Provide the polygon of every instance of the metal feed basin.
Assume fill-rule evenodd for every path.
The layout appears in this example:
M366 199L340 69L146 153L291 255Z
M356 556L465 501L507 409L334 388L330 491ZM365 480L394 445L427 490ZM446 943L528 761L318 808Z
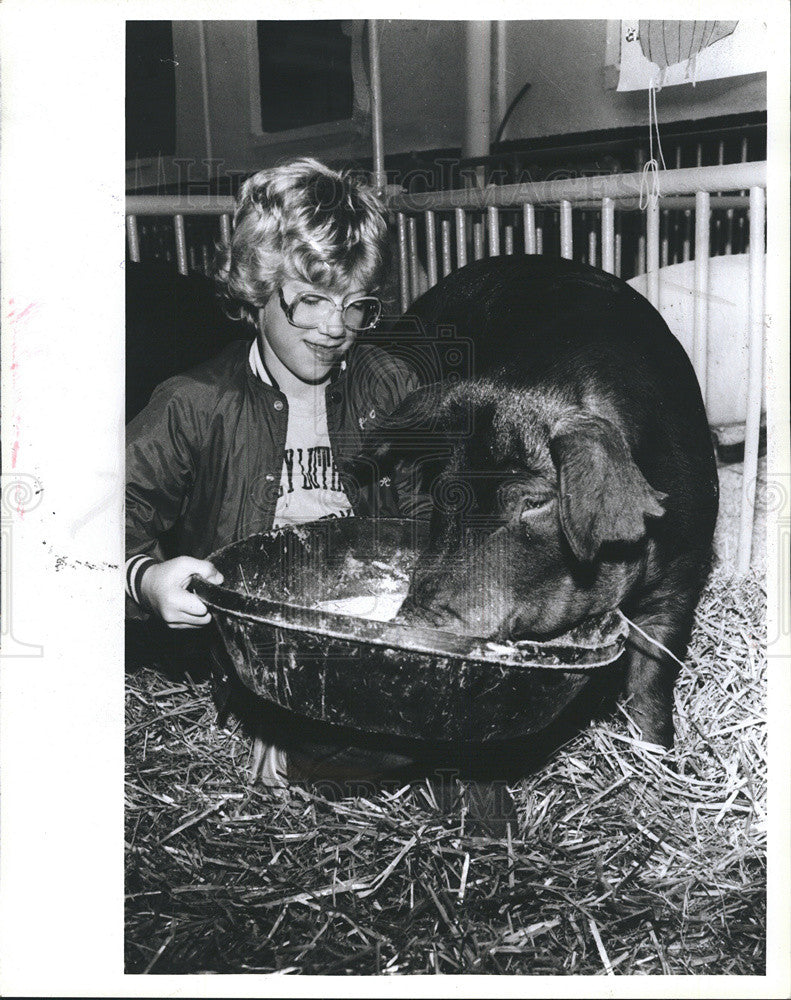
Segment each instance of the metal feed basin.
M256 535L222 548L209 557L225 577L221 588L194 577L191 587L212 610L227 651L242 682L257 695L301 715L369 733L381 733L432 741L484 742L522 736L544 729L585 685L592 671L613 661L621 654L629 627L618 610L606 613L551 641L524 641L502 644L444 631L363 617L388 603L393 613L407 592L410 573L426 537L427 524L409 520L351 518L324 520ZM315 607L332 601L329 611ZM351 606L355 614L337 613Z

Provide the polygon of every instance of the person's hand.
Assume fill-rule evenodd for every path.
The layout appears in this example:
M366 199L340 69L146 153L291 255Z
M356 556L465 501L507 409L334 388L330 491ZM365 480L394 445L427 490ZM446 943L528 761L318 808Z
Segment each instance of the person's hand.
M149 565L144 571L138 586L139 593L144 606L162 619L170 628L181 629L205 626L211 621L211 615L204 604L197 596L186 589L192 576L196 574L215 584L221 584L224 578L211 562L186 556L180 556L164 562Z

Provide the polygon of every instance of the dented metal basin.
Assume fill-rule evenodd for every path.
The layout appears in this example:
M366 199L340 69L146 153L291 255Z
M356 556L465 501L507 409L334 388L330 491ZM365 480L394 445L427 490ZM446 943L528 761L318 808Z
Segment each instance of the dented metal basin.
M622 651L629 627L618 610L586 621L567 634L551 640L498 643L429 628L367 618L394 612L407 592L411 570L426 539L427 527L423 522L389 519L346 518L325 520L259 534L224 547L210 557L225 578L221 588L196 577L191 587L211 609L231 660L242 682L254 693L300 715L364 731L432 741L484 742L522 736L544 729L585 685L592 672L614 661Z

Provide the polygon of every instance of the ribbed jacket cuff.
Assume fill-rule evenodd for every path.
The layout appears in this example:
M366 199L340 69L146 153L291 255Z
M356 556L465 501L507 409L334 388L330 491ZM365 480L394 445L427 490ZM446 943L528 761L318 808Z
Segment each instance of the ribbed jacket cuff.
M129 558L126 563L125 574L125 589L128 596L140 607L141 603L139 588L139 583L146 568L158 561L144 554L139 554Z

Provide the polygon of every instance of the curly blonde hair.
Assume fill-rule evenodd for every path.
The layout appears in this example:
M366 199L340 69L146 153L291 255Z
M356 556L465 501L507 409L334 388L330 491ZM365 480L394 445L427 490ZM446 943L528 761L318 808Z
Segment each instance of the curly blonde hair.
M259 311L278 287L288 280L300 280L328 290L354 285L374 293L384 282L390 258L385 206L373 190L364 186L349 171L337 172L311 158L302 158L277 167L260 171L243 182L237 197L231 240L218 245L213 270L214 278L229 307L256 327Z

